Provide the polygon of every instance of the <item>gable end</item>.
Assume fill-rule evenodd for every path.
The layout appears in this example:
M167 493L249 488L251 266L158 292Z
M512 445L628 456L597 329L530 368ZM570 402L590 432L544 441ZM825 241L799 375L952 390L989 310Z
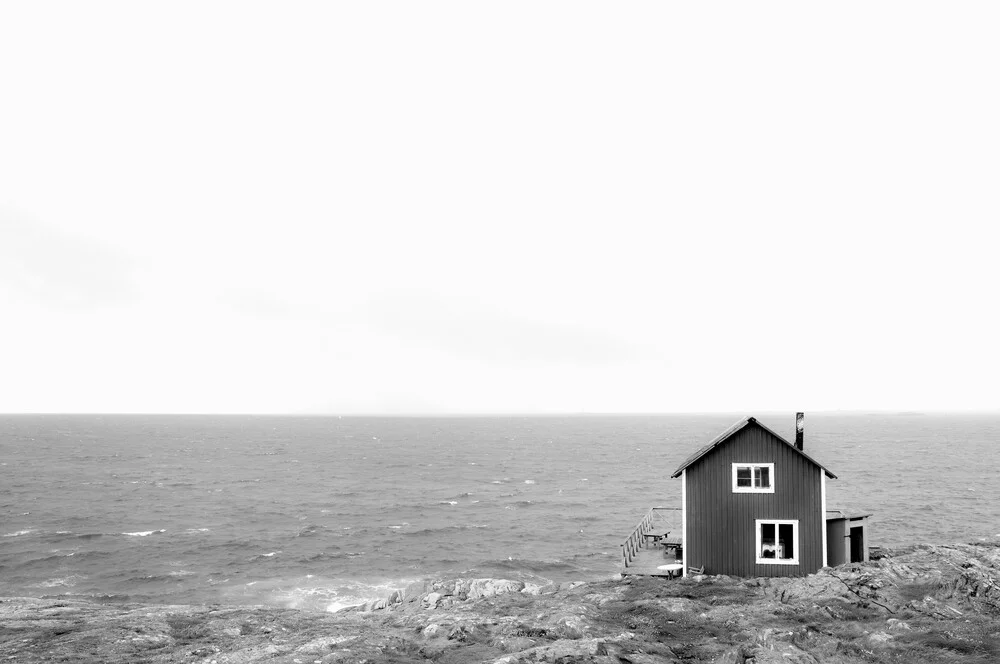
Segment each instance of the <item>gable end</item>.
M739 432L747 427L754 426L758 427L772 436L781 443L788 446L812 464L822 469L829 479L837 479L835 475L803 451L798 449L791 443L752 417L747 417L735 423L706 445L699 449L685 460L671 476L671 478L677 478L687 468L698 463L705 457L732 438Z

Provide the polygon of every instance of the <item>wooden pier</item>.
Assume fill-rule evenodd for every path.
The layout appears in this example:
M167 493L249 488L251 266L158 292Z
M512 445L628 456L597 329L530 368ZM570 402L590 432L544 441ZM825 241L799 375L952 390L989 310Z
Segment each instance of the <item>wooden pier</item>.
M630 575L664 576L662 577L680 576L684 566L681 515L681 508L654 507L647 513L622 545L622 559L621 576ZM658 569L667 565L672 565L674 569Z

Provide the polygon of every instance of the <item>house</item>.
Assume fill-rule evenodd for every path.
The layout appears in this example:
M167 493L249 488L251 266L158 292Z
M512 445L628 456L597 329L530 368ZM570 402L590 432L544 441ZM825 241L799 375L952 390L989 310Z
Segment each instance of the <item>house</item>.
M826 481L837 476L804 451L802 413L796 414L796 441L792 444L751 416L740 420L688 457L671 476L681 480L681 506L670 530L679 532L672 538L658 536L668 508L654 508L624 545L622 574L664 574L663 570L689 572L693 568L704 573L750 577L805 576L826 566L868 560L867 514L851 514L827 509ZM655 552L655 543L666 544L664 553ZM654 551L646 543L652 538Z
M827 512L826 481L837 476L804 451L803 414L796 414L796 441L792 444L752 417L742 419L686 459L671 476L681 479L682 535L685 567L703 568L706 573L751 577L766 576L803 576L829 565L867 557L864 529L868 515L840 516L840 512ZM847 522L854 528L853 553L850 533L844 534Z

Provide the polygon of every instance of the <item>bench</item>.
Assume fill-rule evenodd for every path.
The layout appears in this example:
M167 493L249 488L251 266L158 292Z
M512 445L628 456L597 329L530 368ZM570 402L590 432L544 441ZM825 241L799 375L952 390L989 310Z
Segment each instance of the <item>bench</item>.
M661 543L664 547L665 554L673 553L680 558L683 549L682 542L676 540L670 541L662 541Z

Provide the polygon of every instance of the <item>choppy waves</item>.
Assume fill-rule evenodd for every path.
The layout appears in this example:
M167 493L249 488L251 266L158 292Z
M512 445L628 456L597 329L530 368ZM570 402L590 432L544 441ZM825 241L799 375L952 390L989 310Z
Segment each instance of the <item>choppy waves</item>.
M0 418L0 436L13 463L0 468L0 489L7 504L23 506L5 516L0 557L0 595L64 594L119 601L260 603L323 610L383 597L405 579L450 575L502 576L537 582L603 578L615 571L620 542L652 505L676 505L680 485L664 478L698 445L733 422L731 417L425 418L62 417ZM841 478L828 484L830 507L874 511L873 543L891 545L912 540L912 512L934 513L922 541L1000 541L1000 475L982 465L1000 438L1000 420L843 418L820 424L833 433L814 432L808 445Z
M489 524L468 524L466 525L451 525L434 528L427 528L411 531L405 531L401 533L406 537L421 538L439 538L450 542L449 538L467 531L490 528Z

